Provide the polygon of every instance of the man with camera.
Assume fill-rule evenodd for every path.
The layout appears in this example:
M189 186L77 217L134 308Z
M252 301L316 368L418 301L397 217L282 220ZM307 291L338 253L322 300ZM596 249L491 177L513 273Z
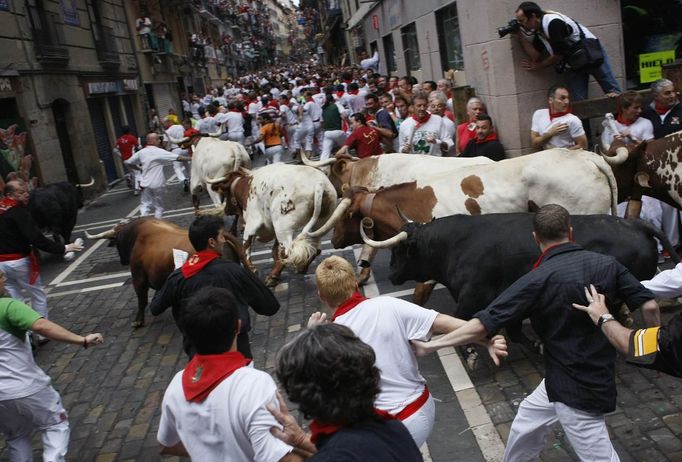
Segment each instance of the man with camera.
M501 38L510 33L518 35L520 43L530 59L521 61L522 67L530 72L554 65L560 73L565 71L565 80L574 101L585 100L588 95L588 82L590 74L595 78L607 96L615 98L622 90L615 79L605 51L595 36L587 28L565 15L552 11L544 11L535 2L522 2L515 12L516 19L510 21L508 25L497 30Z

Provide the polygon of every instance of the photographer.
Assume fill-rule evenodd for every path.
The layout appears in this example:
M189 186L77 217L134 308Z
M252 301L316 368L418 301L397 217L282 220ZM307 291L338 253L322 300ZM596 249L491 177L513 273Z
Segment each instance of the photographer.
M512 20L507 26L497 30L501 37L510 33L518 35L520 43L530 59L521 61L522 68L532 71L556 65L559 72L565 72L565 80L574 101L585 100L588 95L588 82L590 74L595 78L607 96L615 98L622 90L615 79L605 51L594 35L587 28L565 15L551 11L543 11L535 2L522 2L515 12L516 21Z

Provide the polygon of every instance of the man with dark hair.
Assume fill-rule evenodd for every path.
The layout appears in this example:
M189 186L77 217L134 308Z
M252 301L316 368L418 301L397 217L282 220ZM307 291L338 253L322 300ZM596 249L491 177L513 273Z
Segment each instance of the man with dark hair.
M505 159L505 151L503 146L499 141L496 133L494 129L491 117L486 114L479 114L476 119L476 138L469 141L466 148L460 157L471 157L484 156L496 161Z
M365 96L365 108L363 112L367 121L367 125L375 129L381 136L382 145L385 152L391 152L393 147L393 141L398 135L398 131L389 113L380 105L378 96L374 93L370 93Z
M579 118L571 113L569 89L562 85L554 85L547 92L548 108L536 110L533 115L530 136L533 147L539 150L555 148L580 149L587 149L587 138L582 123Z
M574 51L575 43L587 39L596 39L593 33L585 27L567 16L553 11L543 11L535 2L522 2L516 10L515 15L522 29L518 35L522 47L531 60L522 60L522 67L529 71L534 71L561 63L566 69L566 81L575 101L587 99L588 93L588 81L591 74L595 78L607 96L616 97L621 91L611 69L606 52L602 46L603 63L584 69L572 69L566 64L567 59Z
M400 152L404 153L427 154L439 156L450 147L447 141L448 135L445 124L442 121L441 116L429 113L427 110L429 102L427 95L420 93L414 96L412 100L412 105L414 109L412 116L401 123L399 133Z
M250 271L241 266L238 262L225 260L221 257L225 240L223 219L213 216L200 216L194 220L189 230L189 239L196 252L178 269L171 273L161 289L157 291L150 305L150 310L153 315L159 315L171 305L174 318L183 335L183 349L191 358L196 352L196 348L184 331L179 321L186 306L187 298L208 287L218 287L229 289L233 295L239 311L241 326L237 340L238 350L246 356L251 357L248 335L250 328L250 318L248 310L249 305L260 315L273 316L279 310L279 303L267 287Z
M292 453L293 448L274 437L269 430L277 424L265 405L277 406L276 385L268 374L247 366L251 361L237 350L237 333L240 329L239 304L230 291L223 288L211 287L203 290L189 299L179 318L180 327L198 351L184 369L176 374L164 394L161 419L157 436L161 454L187 456L197 461L299 461L299 457Z
M139 148L139 144L137 136L133 135L129 126L127 125L121 127L122 134L116 141L114 148L117 150L122 162L124 162L131 157L135 148ZM135 170L131 169L124 163L123 164L126 182L128 187L134 190L135 195L138 195L140 189L138 176Z
M434 91L436 91L438 86L436 82L434 81L423 81L421 87L421 91L427 94L427 95Z
M453 332L428 343L413 342L418 354L425 354L446 346L464 344L485 338L506 325L529 317L533 327L544 344L545 377L534 391L521 404L511 428L504 457L505 461L536 460L545 445L546 437L555 423L560 422L580 460L618 461L618 457L610 441L603 414L614 410L616 402L615 363L616 351L587 317L570 308L573 302L585 300L584 287L593 282L611 301L624 300L631 309L642 307L644 320L650 325L659 325L659 311L653 294L639 283L629 271L612 257L586 251L573 242L573 233L568 212L562 206L551 204L540 208L534 219L534 238L542 252L532 271L522 277L501 294L485 309L479 312L467 323Z
M292 402L296 403L305 417L314 419L310 424L311 435L306 435L288 413L285 405L281 400L279 409L271 405L267 407L284 427L284 431L273 427L274 434L304 453L314 454L309 460L314 461L363 460L377 462L413 462L422 461L422 456L404 425L388 413L376 410L373 403L380 390L380 373L375 364L375 354L372 348L355 335L348 327L336 324L324 324L309 328L283 347L277 356L276 376Z
M336 155L346 154L351 148L356 150L357 157L362 158L383 154L383 150L381 144L381 137L375 127L368 125L364 114L360 113L354 113L350 118L352 130L351 134L346 140L345 144L337 151Z

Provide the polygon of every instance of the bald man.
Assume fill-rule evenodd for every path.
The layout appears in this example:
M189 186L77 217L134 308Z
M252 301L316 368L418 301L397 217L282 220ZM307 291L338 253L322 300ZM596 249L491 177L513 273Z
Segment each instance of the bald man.
M140 215L143 216L151 215L153 209L155 218L160 219L162 218L164 207L163 195L165 190L166 179L163 170L164 165L169 165L176 161L186 162L191 160L190 157L172 153L159 147L161 140L158 134L152 132L147 135L145 148L138 151L124 163L130 167L141 171L140 178L140 186L142 190Z

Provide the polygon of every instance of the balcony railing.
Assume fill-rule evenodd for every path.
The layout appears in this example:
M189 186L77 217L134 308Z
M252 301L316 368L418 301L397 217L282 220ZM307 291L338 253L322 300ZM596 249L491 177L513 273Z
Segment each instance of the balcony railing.
M93 34L99 63L104 67L111 68L116 68L120 66L120 59L119 52L116 45L116 40L111 27L99 25L93 23Z
M39 9L34 6L27 5L28 7L33 37L36 56L39 61L48 64L56 64L63 65L68 63L69 59L69 54L68 49L64 44L62 25L57 23L59 15L55 13Z

